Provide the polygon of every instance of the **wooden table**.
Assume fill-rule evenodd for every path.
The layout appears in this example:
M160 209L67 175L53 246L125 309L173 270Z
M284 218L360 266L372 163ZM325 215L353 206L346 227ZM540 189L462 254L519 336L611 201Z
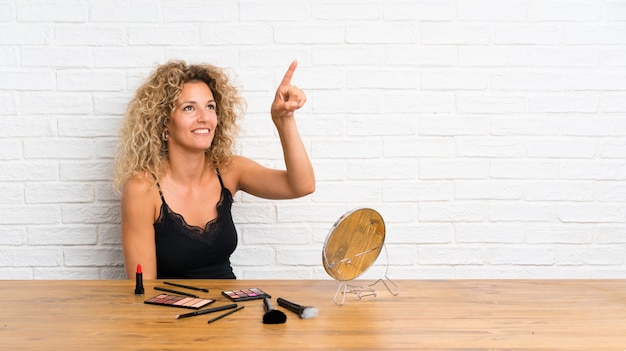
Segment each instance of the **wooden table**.
M239 303L244 309L211 324L206 321L219 313L180 319L173 317L192 310L143 304L144 300L158 294L154 285L164 286L161 281L144 281L146 294L143 298L134 296L134 281L0 281L0 350L7 350L239 350L288 350L311 349L342 350L369 350L404 349L408 350L511 349L626 350L626 280L452 280L396 281L401 290L399 295L393 296L381 285L376 286L377 296L359 299L350 293L341 307L332 301L339 283L331 280L290 281L286 280L201 280L193 281L173 280L180 283L210 288L210 293L199 292L201 296L217 300L211 307L230 303L220 292L224 290L257 287L271 293L273 306L289 316L285 324L270 325L261 323L265 308L260 300ZM318 317L311 319L301 319L296 315L279 307L275 299L279 297L318 308ZM359 282L366 285L372 281Z

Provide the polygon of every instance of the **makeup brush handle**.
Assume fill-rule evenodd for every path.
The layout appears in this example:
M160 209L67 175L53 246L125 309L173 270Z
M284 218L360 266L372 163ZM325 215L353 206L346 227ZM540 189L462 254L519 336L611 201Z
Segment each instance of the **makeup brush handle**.
M282 298L278 298L277 301L278 305L291 311L299 314L304 308L304 307L300 305L286 300Z
M264 304L265 312L268 312L274 310L274 309L269 298L264 298L263 300Z

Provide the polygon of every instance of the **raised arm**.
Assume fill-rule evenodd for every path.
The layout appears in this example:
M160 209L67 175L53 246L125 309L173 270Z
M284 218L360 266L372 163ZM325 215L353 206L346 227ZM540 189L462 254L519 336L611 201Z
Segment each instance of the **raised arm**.
M274 170L263 167L256 163L248 160L241 160L242 170L240 181L240 188L245 191L256 196L275 199L282 199L302 197L313 192L315 188L315 178L313 168L296 125L295 111L303 106L306 101L306 96L304 91L292 85L291 81L297 65L297 61L293 61L289 67L277 89L274 100L271 106L271 115L278 132L282 147L286 170Z

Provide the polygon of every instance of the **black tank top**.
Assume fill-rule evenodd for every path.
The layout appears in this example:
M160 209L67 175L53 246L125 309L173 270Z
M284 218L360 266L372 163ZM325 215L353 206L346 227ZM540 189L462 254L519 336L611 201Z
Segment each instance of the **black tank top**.
M221 188L221 195L217 207L217 217L207 223L204 228L189 225L181 215L172 211L167 204L165 200L159 184L157 183L162 202L159 216L154 224L157 262L157 279L191 278L208 279L236 279L230 263L230 257L237 245L237 232L232 218L231 209L233 201L232 194L224 185L218 169L217 173Z

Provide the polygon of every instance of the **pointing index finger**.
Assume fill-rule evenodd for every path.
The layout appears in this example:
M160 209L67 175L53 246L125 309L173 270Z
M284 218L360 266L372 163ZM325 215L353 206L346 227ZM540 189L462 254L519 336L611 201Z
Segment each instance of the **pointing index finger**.
M282 80L280 84L281 86L286 85L290 85L291 81L292 78L298 63L297 60L294 60L290 65Z

